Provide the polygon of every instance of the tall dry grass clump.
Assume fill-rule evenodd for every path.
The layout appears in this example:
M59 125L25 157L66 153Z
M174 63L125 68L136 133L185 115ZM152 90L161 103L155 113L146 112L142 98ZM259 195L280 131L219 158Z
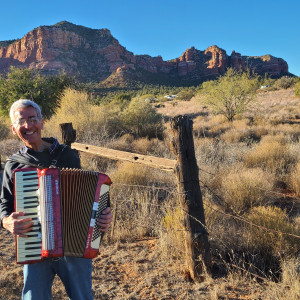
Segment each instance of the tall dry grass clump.
M264 293L263 298L267 300L289 300L300 299L300 274L299 270L300 266L300 261L295 258L290 258L282 261L281 264L282 273L280 282L276 283L271 281L268 282L266 288L265 287L266 292Z
M300 195L300 161L298 161L298 162L294 167L291 172L289 178L289 185L294 192L295 192L297 197L299 197Z
M244 160L246 166L253 168L260 167L269 172L277 175L282 176L288 173L292 165L295 163L296 157L291 153L289 144L284 141L284 137L280 136L266 136L262 138L261 142L245 155Z
M185 251L185 247L184 242L185 238L184 234L185 234L183 223L183 212L178 200L170 197L170 200L163 210L163 215L162 219L159 233L160 239L160 245L161 251L165 257L171 258L179 260L184 256Z
M222 178L221 183L221 189L224 200L224 206L231 211L240 214L244 213L250 209L256 206L268 204L269 200L268 196L273 187L274 183L274 176L258 168L249 169L239 165L234 167Z
M113 183L111 190L111 196L113 207L116 211L117 220L116 218L114 239L127 239L140 238L149 235L157 235L159 230L162 217L162 213L161 206L164 201L165 203L170 195L166 187L174 187L173 176L166 174L161 171L148 168L141 165L126 162L118 165L116 169L110 171L109 173Z
M247 238L250 245L258 250L262 255L272 255L279 258L283 255L286 256L296 254L299 244L299 239L287 234L299 235L299 226L290 221L286 212L279 207L271 206L261 206L252 208L246 216L247 219L259 227L249 224L248 223Z

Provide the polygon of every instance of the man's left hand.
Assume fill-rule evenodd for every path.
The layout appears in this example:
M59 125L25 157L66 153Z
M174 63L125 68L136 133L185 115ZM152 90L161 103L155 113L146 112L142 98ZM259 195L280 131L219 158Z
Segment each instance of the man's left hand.
M100 225L100 231L105 232L108 230L109 226L112 221L112 217L111 208L109 207L107 207L98 218L96 222L99 227Z

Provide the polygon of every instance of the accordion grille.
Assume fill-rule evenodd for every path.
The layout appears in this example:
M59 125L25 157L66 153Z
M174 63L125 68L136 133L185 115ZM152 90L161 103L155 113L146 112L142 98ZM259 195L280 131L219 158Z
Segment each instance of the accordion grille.
M69 256L82 257L84 253L86 244L86 239L90 224L91 214L97 188L98 174L99 173L77 169L61 169L61 201L63 214L62 215L63 239L64 255Z

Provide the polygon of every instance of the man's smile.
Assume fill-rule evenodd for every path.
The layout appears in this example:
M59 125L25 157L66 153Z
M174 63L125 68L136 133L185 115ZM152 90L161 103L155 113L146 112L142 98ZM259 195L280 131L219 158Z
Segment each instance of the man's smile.
M31 132L25 132L22 134L27 135L31 135L35 132L33 131L29 131Z

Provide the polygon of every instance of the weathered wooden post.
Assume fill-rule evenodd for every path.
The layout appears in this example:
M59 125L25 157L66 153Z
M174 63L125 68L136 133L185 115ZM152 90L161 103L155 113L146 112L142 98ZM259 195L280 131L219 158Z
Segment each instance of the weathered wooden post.
M62 136L62 142L67 145L70 146L71 146L72 143L75 142L76 138L76 130L73 129L72 123L64 123L60 124L60 125Z
M210 273L211 259L208 238L208 234L205 227L205 218L201 192L199 182L199 171L196 160L194 147L193 134L193 124L192 120L185 116L179 116L171 119L171 127L173 134L172 149L177 158L177 162L175 170L178 181L178 187L180 203L183 210L183 220L185 232L185 238L186 260L189 274L192 280L203 281L205 276L205 272Z

